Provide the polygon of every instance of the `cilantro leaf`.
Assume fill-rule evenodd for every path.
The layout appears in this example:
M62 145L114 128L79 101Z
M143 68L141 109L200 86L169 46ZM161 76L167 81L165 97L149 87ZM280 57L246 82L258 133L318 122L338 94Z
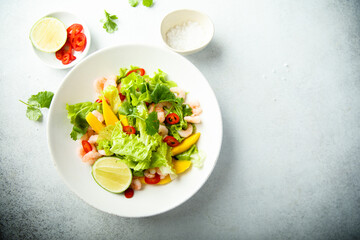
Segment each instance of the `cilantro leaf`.
M143 5L147 7L151 7L153 4L153 0L143 0Z
M133 7L136 7L138 4L138 0L129 0L129 4Z
M151 100L152 98L153 102L158 103L161 101L175 101L176 99L175 95L170 90L167 86L160 84L156 84L156 85L153 92L151 94Z
M118 30L118 26L117 25L113 20L115 20L119 18L115 15L111 15L105 10L104 9L105 15L105 19L102 19L101 21L103 24L104 22L103 27L108 33L112 33L117 30Z
M193 111L192 113L192 109L188 104L184 104L182 105L184 117L187 116L188 116L192 115Z
M34 95L33 95L29 98L27 103L24 102L20 100L19 101L27 105L26 117L27 115L28 119L36 121L40 119L42 115L40 108L49 108L53 97L54 93L48 91L44 91Z
M26 115L28 118L28 119L36 121L39 120L42 115L42 114L39 108L31 106L28 106L27 108Z
M157 117L157 113L155 111L150 113L145 121L146 125L146 133L152 136L153 135L157 133L159 128L159 121Z
M47 91L42 91L44 92L40 92L36 95L33 95L29 98L28 103L28 104L33 106L37 106L41 108L49 108L53 97L54 95L54 93Z

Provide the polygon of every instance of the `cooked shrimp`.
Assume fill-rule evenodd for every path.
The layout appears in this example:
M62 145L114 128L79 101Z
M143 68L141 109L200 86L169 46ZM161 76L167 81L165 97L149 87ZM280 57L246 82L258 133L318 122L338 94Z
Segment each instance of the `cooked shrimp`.
M184 138L185 138L191 135L193 131L193 127L192 124L188 123L187 126L188 127L184 130L178 130L179 135Z
M184 119L186 121L189 123L200 123L201 121L199 116L185 116Z
M102 90L103 92L104 86L104 85L107 80L105 77L101 77L101 78L96 79L94 83L94 87L96 92L99 94L101 94Z
M155 104L153 103L149 105L148 111L149 113L153 112L155 108Z
M85 154L86 154L84 150L82 145L80 143L80 145L77 150L78 150L78 154L81 159Z
M96 134L91 136L90 137L88 140L88 141L91 145L95 145L97 141L98 137L98 135Z
M160 123L158 133L162 136L166 136L168 134L168 130L166 126L161 124Z
M161 168L156 168L156 172L160 177L160 179L164 179L168 174L163 174L160 169Z
M148 168L147 170L144 171L144 176L147 178L154 178L155 176L155 172L153 173L150 172Z
M99 159L102 155L95 150L91 151L87 153L82 157L82 161L91 164L89 165L93 165L97 159Z
M157 116L160 123L163 123L165 120L165 112L164 107L171 108L172 104L169 102L162 102L155 105L155 111L157 112Z
M93 113L92 114L101 122L105 121L104 120L104 117L103 116L99 111L95 110L91 112Z
M106 155L106 154L105 150L98 150L98 153L104 156Z
M131 188L134 190L140 190L142 186L141 181L137 178L133 178L132 182L131 183Z
M191 101L193 102L189 102L188 104L192 109L192 115L190 116L197 116L201 114L202 112L202 107L201 109L199 101Z
M117 77L115 75L111 75L113 76L110 76L104 84L104 85L103 89L107 89L105 88L109 86L113 86L117 87L116 80L117 82Z
M178 87L174 87L170 88L170 91L174 93L175 93L176 97L181 98L183 98L185 100L186 95L185 91Z
M86 133L79 139L82 140L88 140L90 137L91 136L95 134L95 131L90 127L88 127L88 129Z

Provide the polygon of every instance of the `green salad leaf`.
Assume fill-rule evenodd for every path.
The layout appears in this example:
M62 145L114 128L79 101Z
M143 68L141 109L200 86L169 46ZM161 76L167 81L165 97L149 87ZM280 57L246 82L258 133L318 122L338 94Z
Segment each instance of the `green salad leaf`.
M84 103L79 103L72 105L66 104L66 108L68 112L68 119L70 119L70 123L74 125L72 131L70 135L73 140L77 140L79 137L79 133L81 136L86 133L89 126L85 118L88 113L94 110L100 110L100 104L96 102L95 103L89 102L82 102Z
M156 134L159 130L159 121L157 117L157 113L154 111L149 114L147 119L145 120L146 126L146 133L150 135L152 135Z
M129 0L129 4L133 7L136 7L138 4L138 0Z
M118 26L117 25L113 20L115 20L119 18L115 15L111 15L105 10L104 9L105 15L105 19L99 20L103 23L103 27L108 33L112 33L117 30L118 30Z
M103 94L103 95L109 102L112 110L116 115L118 111L118 110L122 103L121 104L121 100L119 96L119 92L117 88L114 86L108 86L104 89Z
M205 153L202 152L198 150L197 146L194 144L186 151L182 153L175 156L176 159L179 160L191 160L193 165L194 166L200 168L203 166L203 163L205 159Z
M28 119L36 121L40 119L42 115L40 108L49 108L54 95L54 93L52 92L46 91L42 91L35 95L32 95L28 100L26 104L24 101L18 100L23 103L28 106L27 107L26 115Z

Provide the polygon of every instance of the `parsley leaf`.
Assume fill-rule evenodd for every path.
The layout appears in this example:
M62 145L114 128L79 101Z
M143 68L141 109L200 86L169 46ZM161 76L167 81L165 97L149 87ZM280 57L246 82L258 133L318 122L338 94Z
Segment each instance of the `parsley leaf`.
M152 98L153 102L158 103L161 101L175 101L176 99L175 94L171 92L169 88L164 85L160 84L156 84L156 85L153 92L151 94L151 100Z
M153 4L153 0L143 0L143 5L147 7L151 7Z
M157 133L159 128L159 121L157 117L157 113L155 111L150 113L145 121L146 125L146 130L147 134L151 135L151 136Z
M111 15L105 10L104 10L106 18L101 20L101 21L103 24L104 22L103 27L108 33L112 33L117 30L118 30L118 26L117 25L113 20L115 20L119 18L115 15Z
M20 102L21 102L27 105L27 107L26 116L31 120L37 121L41 118L42 114L40 110L40 108L49 108L54 95L54 93L48 91L44 91L34 95L33 95L29 98L27 103L24 102L20 100Z
M136 7L138 4L138 0L129 0L129 4L133 7Z

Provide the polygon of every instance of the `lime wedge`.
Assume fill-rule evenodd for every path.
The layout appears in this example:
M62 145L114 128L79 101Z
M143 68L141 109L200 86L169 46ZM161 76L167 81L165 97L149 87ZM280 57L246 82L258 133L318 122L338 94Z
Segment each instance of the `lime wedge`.
M124 163L119 161L119 159L114 157L102 157L96 161L92 168L92 175L94 179L101 187L110 192L115 193L120 193L126 190L130 186L132 179L132 173L129 167Z
M55 18L51 17L44 17L35 23L30 32L30 39L34 47L41 51L46 52L55 52L59 50L65 43L67 39L67 32L64 24L59 20Z

